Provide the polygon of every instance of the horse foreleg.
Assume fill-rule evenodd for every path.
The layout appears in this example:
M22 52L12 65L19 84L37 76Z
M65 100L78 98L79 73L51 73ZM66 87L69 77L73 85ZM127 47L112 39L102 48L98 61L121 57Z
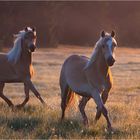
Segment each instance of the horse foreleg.
M42 104L46 104L44 100L42 98L40 94L36 89L30 79L28 79L28 81L27 79L25 83L28 87L35 95L40 101Z
M107 123L107 127L109 131L113 131L112 130L111 124L109 119L108 112L105 106L103 106L102 109L102 113L106 119Z
M12 107L13 109L14 106L11 100L6 97L3 93L3 89L5 84L4 83L0 83L0 97L10 106L8 107Z
M110 130L112 130L111 124L108 116L108 112L105 106L104 105L102 100L100 96L100 92L99 94L98 91L96 91L92 93L92 96L97 106L98 110L99 111L103 114L107 122L107 128Z
M105 90L102 94L101 96L103 103L104 104L105 104L108 98L108 94L110 89L109 90ZM101 112L98 108L97 106L97 112L95 118L95 122L100 119L101 115Z
M107 79L106 87L101 96L102 98L103 104L105 104L108 98L109 92L112 87L112 81L110 76L108 76ZM97 111L95 119L95 122L100 119L101 115L101 112L98 108L97 106Z
M25 105L29 100L29 89L27 85L25 84L24 83L24 88L25 96L25 100L20 104L15 107L20 108L24 106L25 106Z
M83 118L83 121L84 125L88 125L88 120L87 116L85 112L85 107L90 98L91 97L82 97L82 98L79 104L79 109Z

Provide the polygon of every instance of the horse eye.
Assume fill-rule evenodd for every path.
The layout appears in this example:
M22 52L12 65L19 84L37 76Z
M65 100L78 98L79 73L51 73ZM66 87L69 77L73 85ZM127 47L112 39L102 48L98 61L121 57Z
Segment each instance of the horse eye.
M103 45L103 48L105 48L105 45Z

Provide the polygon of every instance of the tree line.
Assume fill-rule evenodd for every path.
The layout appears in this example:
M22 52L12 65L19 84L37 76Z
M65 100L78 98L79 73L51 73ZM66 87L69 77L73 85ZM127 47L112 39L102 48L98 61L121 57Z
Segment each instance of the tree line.
M0 4L0 46L8 46L12 45L13 39L12 34L19 32L18 31L26 26L35 26L37 30L38 40L38 45L45 47L55 47L59 44L63 44L88 45L93 45L98 38L101 30L104 30L110 32L115 29L116 33L116 37L120 45L129 46L135 46L139 47L140 41L139 37L140 27L139 29L140 23L140 2L122 1L124 2L118 1L114 2L112 1L108 2L104 2L90 1L89 2L83 1L79 2L69 1L63 1L59 2L55 1L51 2L52 1L46 1L42 2L36 1L32 2L22 1L9 2L7 1L1 1Z

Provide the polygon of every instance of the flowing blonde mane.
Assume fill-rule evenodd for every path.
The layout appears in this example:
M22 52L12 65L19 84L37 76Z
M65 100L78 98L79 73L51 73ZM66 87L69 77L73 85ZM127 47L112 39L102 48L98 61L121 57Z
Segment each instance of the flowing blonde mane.
M89 67L94 61L95 63L96 58L97 58L100 47L102 44L102 40L103 42L102 37L100 37L98 41L96 43L92 54L86 66L85 65L85 69ZM106 37L110 37L110 34L106 32L105 35Z
M89 67L96 59L99 51L100 45L101 47L101 42L102 38L100 38L96 43L94 49L90 58L88 62L85 67L85 69Z
M21 43L22 37L23 39L26 32L27 31L23 30L18 33L19 34L14 35L15 39L13 49L12 47L11 51L9 51L7 55L8 59L8 61L14 64L16 64L19 59L21 54L21 49L22 51L21 47ZM29 31L32 30L30 27L27 27Z
M25 35L25 31L23 30L24 31L20 31L18 34L14 35L15 39L13 48L9 51L7 55L8 59L8 61L14 64L16 64L20 57L21 53L21 40L24 36Z

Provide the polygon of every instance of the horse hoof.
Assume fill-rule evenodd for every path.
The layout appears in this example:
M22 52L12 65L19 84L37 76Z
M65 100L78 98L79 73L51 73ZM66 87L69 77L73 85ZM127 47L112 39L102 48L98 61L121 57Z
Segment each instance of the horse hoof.
M10 107L13 112L15 112L15 110L16 110L14 105L10 106Z
M112 127L108 127L110 128L105 128L105 132L109 133L110 134L114 134L114 131Z
M59 124L63 124L63 123L65 119L64 118L60 118L59 122L61 123Z
M97 120L95 118L94 122L95 126L97 124Z
M46 106L47 105L45 101L43 99L41 102L43 106Z
M47 106L46 102L42 102L43 106Z
M15 108L17 109L21 109L23 106L19 104L20 105L16 105Z
M88 128L89 126L88 121L86 120L83 121L84 126Z

